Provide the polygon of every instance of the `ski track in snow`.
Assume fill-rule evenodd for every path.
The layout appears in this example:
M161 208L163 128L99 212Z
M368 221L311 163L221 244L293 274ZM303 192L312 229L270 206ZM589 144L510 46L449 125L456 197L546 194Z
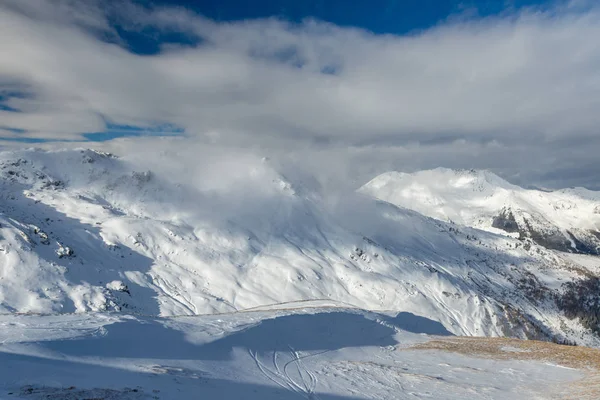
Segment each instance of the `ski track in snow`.
M441 338L403 331L402 326L412 318L396 320L396 325L390 325L385 316L354 309L314 309L304 310L259 311L216 316L186 317L162 319L118 315L8 316L0 317L0 323L12 322L13 330L0 330L0 335L8 335L10 339L0 346L0 398L47 399L77 399L88 398L129 399L209 398L263 400L292 400L298 398L321 400L386 399L423 399L432 398L457 400L478 394L478 398L527 400L533 398L549 399L555 392L557 381L567 385L584 376L581 371L543 360L520 361L486 359L441 352L410 350L413 345ZM521 354L513 351L504 354Z
M282 387L305 396L308 399L318 400L319 398L315 393L318 382L316 375L306 368L302 360L308 358L325 354L329 351L323 351L312 354L301 355L290 346L288 354L291 359L281 367L279 361L282 357L281 351L273 351L271 355L271 367L268 367L260 358L258 352L249 349L249 353L252 358L263 375L271 381ZM296 368L296 377L294 378L288 369L291 368Z

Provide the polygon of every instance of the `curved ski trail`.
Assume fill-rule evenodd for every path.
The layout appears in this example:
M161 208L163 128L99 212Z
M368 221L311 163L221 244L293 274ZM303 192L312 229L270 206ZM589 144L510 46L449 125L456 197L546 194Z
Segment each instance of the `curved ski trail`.
M319 398L315 393L318 382L316 375L306 368L302 360L311 357L323 354L330 350L327 350L313 354L302 355L292 347L288 346L290 350L288 353L291 359L281 366L279 359L282 358L280 351L274 350L271 359L271 366L267 366L260 358L258 352L249 349L249 354L253 359L261 373L268 379L283 388L294 392L310 400L318 400ZM290 370L291 365L295 367L295 370Z

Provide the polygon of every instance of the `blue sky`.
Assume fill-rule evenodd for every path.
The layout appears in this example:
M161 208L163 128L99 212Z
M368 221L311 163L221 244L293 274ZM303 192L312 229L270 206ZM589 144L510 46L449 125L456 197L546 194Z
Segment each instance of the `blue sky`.
M198 1L166 0L152 1L153 5L174 5L189 8L214 20L227 21L269 17L273 16L298 22L307 17L315 18L343 26L353 26L363 28L376 33L404 34L431 27L453 15L488 16L517 10L524 7L549 5L553 3L542 0L514 0L510 1L496 0L327 0L256 0L252 1L234 0L202 0ZM139 1L140 5L149 3L144 1Z
M156 0L152 1L136 0L142 6L182 7L195 12L213 20L226 22L273 17L298 23L307 18L313 18L346 27L356 27L380 34L406 35L415 33L435 26L449 19L470 19L501 15L517 12L521 9L531 7L544 8L554 5L557 1L536 0L373 0L225 0ZM150 54L158 52L160 44L166 42L189 43L189 39L182 35L166 34L159 35L154 31L147 31L146 34L132 34L128 32L121 32L122 36L128 43L130 50L142 54Z

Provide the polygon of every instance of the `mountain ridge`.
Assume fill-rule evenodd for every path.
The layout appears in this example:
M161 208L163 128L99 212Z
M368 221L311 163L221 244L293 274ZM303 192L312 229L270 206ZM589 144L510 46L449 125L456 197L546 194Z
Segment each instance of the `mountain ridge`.
M286 179L262 158L238 155L220 159L217 175L210 157L188 174L175 174L168 168L149 168L123 157L83 149L62 151L21 150L0 153L0 306L5 313L123 312L157 316L192 315L232 312L279 303L319 300L373 310L393 310L409 312L441 322L451 333L474 336L510 336L551 340L572 340L588 344L600 344L592 317L596 309L580 307L576 299L580 289L592 285L597 268L541 246L533 241L441 221L361 194L343 196L332 205L298 181ZM168 160L156 160L167 166Z
M395 205L407 207L434 218L507 235L516 234L521 238L531 238L537 243L549 248L562 251L596 255L600 254L600 193L581 188L563 189L550 192L527 189L509 183L488 171L436 169L409 174L384 173L364 185L359 191Z

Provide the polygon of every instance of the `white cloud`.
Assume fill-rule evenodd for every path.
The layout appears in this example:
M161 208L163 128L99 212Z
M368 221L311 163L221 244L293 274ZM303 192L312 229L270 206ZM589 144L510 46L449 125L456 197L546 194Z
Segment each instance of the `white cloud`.
M457 20L411 36L375 35L368 32L308 20L299 26L272 19L218 24L181 9L145 9L126 4L103 11L92 2L32 0L6 0L0 4L0 86L20 84L32 95L8 101L8 105L23 112L0 111L1 126L28 130L20 136L73 139L85 132L102 131L106 120L121 124L148 126L167 123L185 128L186 134L199 140L281 148L286 153L319 142L336 151L350 145L367 146L371 155L384 154L385 162L371 161L372 165L412 169L438 163L494 168L495 162L484 156L495 153L502 161L532 151L550 157L562 149L596 151L600 112L600 10L590 7L564 7L544 12L531 9L496 18ZM98 32L114 39L115 33L107 21L107 13L132 31L148 25L202 38L196 47L169 46L156 55L142 56L131 53L122 44L99 41ZM530 165L519 161L514 165L543 167L549 162L529 160ZM412 164L398 165L397 156L404 155ZM502 151L494 153L488 143L495 143ZM444 155L440 148L456 152ZM410 154L422 154L421 160Z

